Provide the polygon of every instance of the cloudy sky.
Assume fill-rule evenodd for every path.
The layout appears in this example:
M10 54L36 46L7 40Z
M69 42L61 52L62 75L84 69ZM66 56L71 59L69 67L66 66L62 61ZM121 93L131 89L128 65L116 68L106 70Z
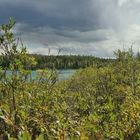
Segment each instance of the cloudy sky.
M133 47L134 51L140 51L140 0L0 0L0 24L7 22L9 17L12 16L16 21L15 29L14 30L17 36L22 38L28 49L30 53L47 54L49 49L47 48L51 48L51 54L56 54L59 48L61 49L61 54L70 54L93 55L101 57L109 57L113 56L113 51L119 49L126 49L130 47L132 43L134 43Z

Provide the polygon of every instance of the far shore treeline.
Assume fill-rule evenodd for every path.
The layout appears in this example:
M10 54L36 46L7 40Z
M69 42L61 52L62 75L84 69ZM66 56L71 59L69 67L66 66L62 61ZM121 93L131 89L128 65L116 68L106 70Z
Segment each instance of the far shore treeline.
M50 55L32 54L28 54L29 56L34 57L37 63L35 66L31 66L27 69L35 70L40 69L47 69L45 68L54 69L76 69L90 67L97 65L95 66L99 67L105 66L109 63L115 63L116 59L112 58L104 58L92 56L76 55ZM7 58L6 56L0 55L0 66L3 68L9 67L10 62ZM140 54L139 52L135 55L135 59L136 57L140 62Z
M93 56L89 56L75 55L56 55L58 56L52 55L45 55L33 54L29 54L27 55L32 56L36 59L37 65L35 66L30 67L30 69L34 70L39 69L43 69L47 68L54 69L52 68L59 69L74 69L85 68L87 67L96 65L100 67L101 66L105 65L110 62L114 62L115 60L116 59L108 58L101 58ZM9 61L6 56L0 56L0 66L3 68L8 67L10 62Z

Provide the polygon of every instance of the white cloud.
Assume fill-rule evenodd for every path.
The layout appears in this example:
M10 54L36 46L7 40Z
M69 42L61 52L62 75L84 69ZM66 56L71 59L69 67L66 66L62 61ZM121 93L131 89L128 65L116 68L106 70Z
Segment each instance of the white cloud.
M118 0L119 7L120 6L121 6L127 2L129 0Z

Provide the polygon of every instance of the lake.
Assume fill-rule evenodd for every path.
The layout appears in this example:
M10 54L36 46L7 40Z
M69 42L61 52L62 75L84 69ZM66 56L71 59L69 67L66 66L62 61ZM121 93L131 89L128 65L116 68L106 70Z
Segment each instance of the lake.
M61 80L65 80L71 77L71 76L77 71L73 69L69 69L65 70L64 69L62 70L57 70L58 74L58 78L61 82ZM33 79L36 77L36 71L32 71L31 76Z
M65 80L71 77L76 71L77 70L71 69L69 70L58 70L58 79L61 80Z
M73 69L69 69L65 70L64 69L62 70L57 70L58 74L58 79L59 81L68 79L69 78L77 71ZM34 69L31 73L31 79L35 79L37 74L37 73ZM6 73L6 75L11 75L12 73L13 72L8 70Z

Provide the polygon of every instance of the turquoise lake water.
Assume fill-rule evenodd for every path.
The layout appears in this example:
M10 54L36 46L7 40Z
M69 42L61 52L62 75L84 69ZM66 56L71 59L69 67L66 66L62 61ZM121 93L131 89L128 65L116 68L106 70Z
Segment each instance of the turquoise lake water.
M57 70L58 76L58 80L61 80L59 81L64 80L65 80L71 77L76 71L77 70L69 69L67 70ZM37 73L36 71L32 71L31 74L31 79L36 79ZM6 73L9 75L11 75L12 71L7 71Z
M58 74L58 79L61 80L65 80L71 77L76 71L77 70L70 69L68 70L57 70ZM36 71L32 71L31 76L33 79L36 77Z
M69 70L58 70L58 76L59 80L65 80L71 77L76 71L77 70L71 70L73 69Z

